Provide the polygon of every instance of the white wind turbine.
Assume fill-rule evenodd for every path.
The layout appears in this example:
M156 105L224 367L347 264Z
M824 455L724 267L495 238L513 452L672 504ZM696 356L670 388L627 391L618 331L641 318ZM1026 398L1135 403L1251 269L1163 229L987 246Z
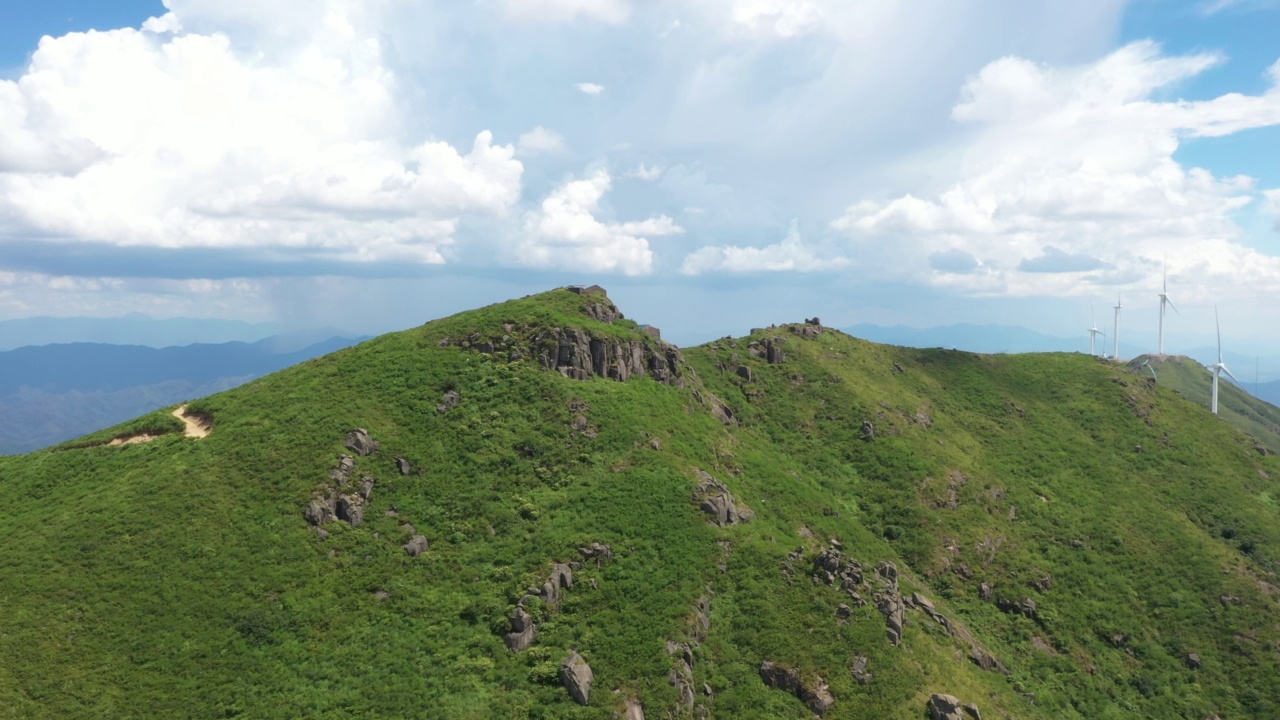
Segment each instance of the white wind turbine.
M1169 299L1167 291L1167 263L1164 269L1162 292L1158 295L1160 299L1159 320L1158 354L1163 355L1163 324L1166 312L1166 305L1171 308L1180 316L1180 313Z
M1215 365L1211 366L1213 372L1211 410L1214 415L1218 413L1219 380L1220 374L1224 371L1234 381L1239 385L1239 380L1232 374L1223 361L1221 343L1220 324L1218 317L1217 309L1215 306L1215 325L1217 330L1218 352L1218 361Z
M1106 336L1104 332L1097 328L1092 300L1090 304L1091 314L1091 327L1088 331L1090 334L1090 355L1096 355L1095 346L1095 341L1098 335Z
M1113 342L1114 340L1113 359L1119 361L1118 350L1118 340L1119 330L1120 312L1122 307L1120 294L1117 295L1117 304L1114 308L1115 312L1114 319Z

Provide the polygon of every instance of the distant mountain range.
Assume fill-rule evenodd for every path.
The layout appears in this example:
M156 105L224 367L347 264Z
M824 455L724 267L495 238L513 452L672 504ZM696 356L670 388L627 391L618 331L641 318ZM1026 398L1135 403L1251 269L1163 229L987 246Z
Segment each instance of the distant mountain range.
M296 349L295 339L272 337L251 343L235 342L159 348L97 343L73 343L26 347L0 352L0 455L27 452L85 434L173 403L219 392L314 357L360 342L363 338L331 338Z
M187 345L195 343L256 342L280 333L272 324L216 319L179 317L159 319L138 313L119 317L34 317L0 321L0 352L26 346L87 342L163 347ZM340 334L331 332L324 337Z

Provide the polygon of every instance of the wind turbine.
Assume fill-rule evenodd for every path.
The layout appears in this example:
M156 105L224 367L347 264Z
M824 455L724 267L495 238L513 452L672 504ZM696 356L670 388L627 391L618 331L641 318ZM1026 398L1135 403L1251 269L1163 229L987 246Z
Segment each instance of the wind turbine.
M1232 374L1223 361L1221 345L1220 323L1218 319L1217 309L1215 306L1215 325L1217 330L1218 352L1218 362L1211 369L1213 370L1211 410L1213 414L1218 414L1219 378L1221 373L1225 371L1232 380L1239 384L1239 380Z
M1090 334L1090 352L1091 356L1096 355L1095 346L1095 341L1098 335L1106 336L1101 330L1097 328L1094 313L1093 304L1091 300L1090 304L1091 312L1091 327L1088 331Z
M1118 349L1119 324L1121 307L1122 307L1120 294L1117 295L1117 305L1113 307L1115 311L1114 320L1114 326L1113 337L1114 343L1113 358L1117 361L1119 360Z
M1159 320L1158 354L1163 355L1163 324L1166 312L1165 310L1166 306L1174 309L1175 313L1180 314L1169 299L1167 292L1167 262L1164 269L1162 292L1158 294L1160 299Z

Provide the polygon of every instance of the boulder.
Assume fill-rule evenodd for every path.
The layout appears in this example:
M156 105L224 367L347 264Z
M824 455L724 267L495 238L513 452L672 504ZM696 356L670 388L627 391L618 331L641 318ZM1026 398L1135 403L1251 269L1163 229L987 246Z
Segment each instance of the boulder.
M886 616L887 637L894 646L899 646L902 640L905 611L905 606L900 596L893 589L879 594L876 597L878 609Z
M598 542L594 542L588 546L578 548L578 552L582 555L584 561L590 561L594 560L597 568L601 567L606 563L612 560L613 554L610 546Z
M359 494L364 503L368 503L371 499L372 492L375 482L374 478L366 476L362 480Z
M549 578L549 582L558 589L571 589L573 585L572 568L567 564L560 563L555 565Z
M446 413L455 407L460 403L460 394L455 390L449 390L443 394L441 403L436 406L436 412L441 415Z
M731 493L723 484L705 471L699 470L697 474L699 483L693 494L693 501L698 503L700 509L711 516L711 522L722 527L748 522L754 515L749 509L739 507Z
M398 470L402 476L408 476L411 472L411 467L409 462L404 457L396 457L395 460Z
M571 653L563 662L560 669L560 679L573 699L581 705L587 705L589 701L589 695L593 679L593 673L587 662L578 653Z
M402 547L410 557L416 557L428 551L429 545L427 538L422 535L415 535L405 544Z
M364 509L360 500L357 496L343 495L338 497L336 505L336 514L339 519L347 521L353 527L359 526L363 520L363 513Z
M870 683L874 675L866 670L868 659L865 655L858 655L855 659L853 666L851 668L851 672L856 682L860 685L866 685Z
M828 690L827 683L819 677L812 686L805 685L801 680L796 670L779 666L767 660L762 663L759 671L762 679L767 686L793 694L808 706L815 714L822 715L836 702Z
M1202 662L1197 653L1190 653L1183 659L1189 669L1196 670L1202 668Z
M743 365L739 365L736 370L736 374L748 382L753 382L753 373L750 367Z
M934 693L930 699L928 705L931 720L964 720L960 701L952 695Z
M368 456L378 449L380 443L371 439L366 429L362 428L357 428L348 432L344 439L344 446L353 452L360 456Z
M504 643L512 652L522 652L532 645L536 632L536 628L532 618L522 606L517 605L509 619L511 631L503 636Z
M354 470L354 459L350 456L344 454L339 456L339 461L338 466L330 471L330 480L335 483L340 487L345 486L349 481Z
M318 526L335 519L334 511L326 501L320 498L313 498L304 511L304 517L310 525Z
M645 720L643 709L639 701L633 698L626 698L624 705L624 709L623 720Z

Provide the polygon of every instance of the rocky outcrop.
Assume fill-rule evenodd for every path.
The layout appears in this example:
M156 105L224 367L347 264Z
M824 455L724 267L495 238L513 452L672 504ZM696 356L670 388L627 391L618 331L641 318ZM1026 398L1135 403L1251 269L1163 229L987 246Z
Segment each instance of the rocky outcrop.
M881 613L885 615L887 628L886 632L889 640L895 647L900 645L902 641L905 617L905 605L895 588L880 592L876 596L877 607Z
M828 689L827 684L822 678L817 678L813 684L804 684L796 670L777 665L771 661L766 660L762 664L759 671L762 679L767 686L793 694L808 706L815 714L822 715L832 707L835 701Z
M355 428L347 433L344 439L344 446L353 452L360 456L368 456L377 450L381 443L373 440L369 435L367 430L363 428Z
M927 704L931 720L981 720L981 714L977 706L973 703L962 705L960 701L952 695L934 693Z
M424 553L428 550L429 546L426 536L414 534L408 542L401 546L410 557L416 557Z
M612 560L613 556L612 548L608 545L597 542L593 542L588 546L578 548L578 552L583 558L584 562L589 562L594 561L597 568L600 568Z
M441 403L436 406L436 413L442 415L448 412L459 404L461 399L460 394L455 390L449 390L444 393L442 397Z
M624 711L622 716L622 720L645 720L643 709L639 701L633 698L627 698L624 703Z
M402 476L407 476L411 474L411 467L409 461L402 457L396 457L395 459L396 467Z
M362 524L364 511L362 498L356 495L342 495L337 498L336 507L336 514L339 519L347 521L352 527L356 527Z
M536 632L536 627L531 616L522 605L517 605L509 618L511 631L503 636L504 643L512 652L521 652L527 649L532 645Z
M557 371L566 377L581 380L597 377L623 381L646 376L665 384L682 387L685 368L683 357L675 346L659 341L628 340L610 336L598 336L590 332L573 328L554 328L547 331L536 332L531 340L530 353L538 359L544 368Z
M581 705L588 705L591 686L594 679L593 673L587 662L578 653L571 653L563 662L560 669L560 679L572 698Z
M860 685L868 685L874 677L872 673L867 671L868 658L864 655L858 655L850 669L851 673L855 680Z
M725 485L704 471L700 470L696 473L699 481L692 498L702 511L711 516L711 523L724 527L748 522L754 517L754 513L744 506L740 506Z
M786 358L782 348L783 339L772 337L762 341L751 341L748 345L747 351L750 356L754 358L764 359L770 364L776 364L785 362Z

